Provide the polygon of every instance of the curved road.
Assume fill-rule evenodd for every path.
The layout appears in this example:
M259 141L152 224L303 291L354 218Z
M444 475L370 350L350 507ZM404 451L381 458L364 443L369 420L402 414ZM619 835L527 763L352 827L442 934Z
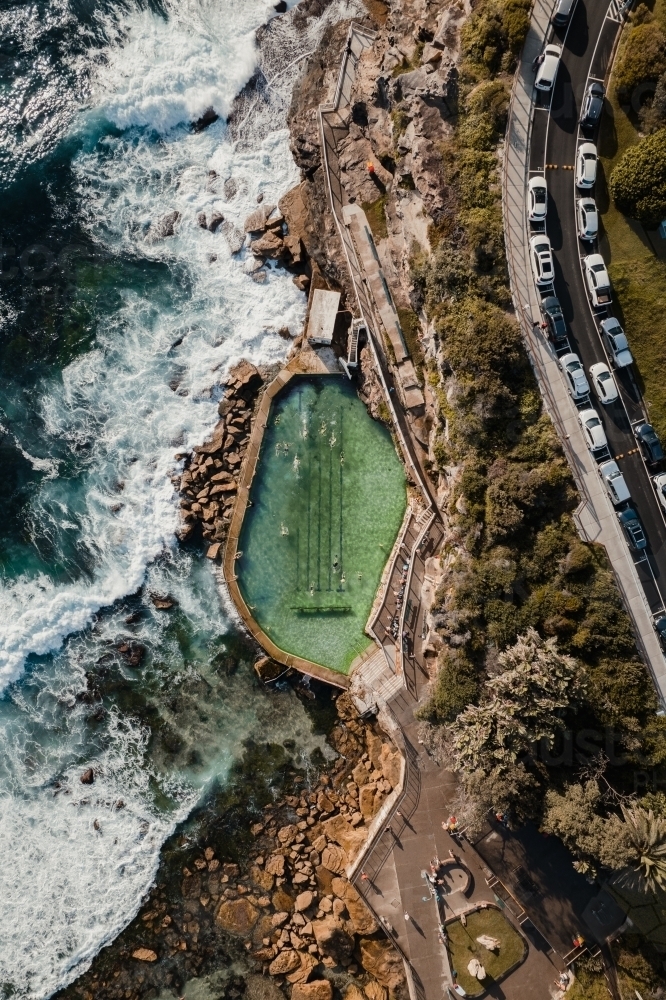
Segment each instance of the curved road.
M555 258L555 291L560 301L568 324L571 349L578 354L586 370L596 362L603 361L611 365L597 323L613 311L591 309L579 259L586 253L597 252L597 247L579 242L575 216L575 198L581 194L575 187L575 163L577 147L581 141L597 141L597 135L589 129L582 135L578 125L581 104L589 78L605 81L621 21L617 13L617 0L610 7L592 0L578 0L568 28L555 32L552 41L565 45L551 102L540 93L534 112L530 158L530 175L544 174L548 185L549 197L547 228ZM615 404L601 406L592 389L590 400L603 421L611 453L624 475L648 539L647 560L633 554L651 610L655 613L666 607L666 523L649 477L661 469L647 471L629 422L645 419L645 412L632 367L628 370L614 372L622 397ZM600 203L603 193L603 179L591 193ZM609 260L609 247L601 245L605 259Z

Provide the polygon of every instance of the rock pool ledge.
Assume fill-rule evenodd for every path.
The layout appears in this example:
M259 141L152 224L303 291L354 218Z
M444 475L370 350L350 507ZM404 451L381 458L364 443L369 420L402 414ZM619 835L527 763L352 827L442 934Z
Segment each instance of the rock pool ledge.
M339 369L328 363L324 356L306 347L294 357L266 388L254 421L245 459L239 476L237 497L232 516L224 554L223 567L224 578L235 606L249 632L270 657L279 663L343 689L349 688L352 670L375 652L377 647L368 636L368 648L353 661L346 675L335 670L281 649L268 636L254 617L241 592L236 571L241 533L250 497L251 488L259 462L263 438L266 430L273 402L294 377L311 375L340 377Z

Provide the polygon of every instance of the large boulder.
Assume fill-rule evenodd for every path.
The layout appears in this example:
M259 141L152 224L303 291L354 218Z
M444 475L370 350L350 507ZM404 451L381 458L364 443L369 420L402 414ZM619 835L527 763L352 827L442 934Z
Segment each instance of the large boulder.
M272 855L265 864L265 871L273 876L283 877L285 873L285 859L283 855Z
M245 937L253 928L259 916L259 910L247 899L242 897L234 900L226 900L220 905L215 918L218 925L231 934Z
M323 867L331 872L342 874L345 872L348 861L346 853L342 848L335 844L328 844L323 850L321 856L321 862Z
M250 877L253 883L257 885L266 892L272 890L274 884L274 880L272 874L255 865L250 869Z
M162 239L174 235L176 225L181 217L181 213L176 210L168 213L152 223L151 224L146 235L146 242L150 243L154 243Z
M281 235L273 231L267 231L258 239L254 240L251 244L251 249L253 254L258 257L271 259L275 260L283 258L289 254Z
M335 896L343 902L348 912L355 931L359 935L372 935L378 930L378 926L370 911L356 890L347 879L335 878L332 881L332 889Z
M343 816L337 815L327 820L322 824L325 834L329 840L336 841L343 849L349 857L353 857L364 844L366 836L364 830L355 829Z
M246 218L244 225L244 229L246 233L253 233L265 231L270 216L276 207L270 204L262 203L251 215Z
M298 952L289 949L280 952L274 960L269 964L269 974L275 976L280 975L284 975L293 971L300 967L300 958Z
M293 984L298 983L306 983L313 970L319 963L319 959L308 952L299 951L300 966L287 976L288 981Z
M317 980L310 983L301 984L297 984L292 988L291 1000L332 1000L333 993L331 981L326 980Z
M329 914L321 920L313 921L312 926L314 936L320 951L324 955L328 956L338 963L345 962L351 959L354 946L354 941L341 922L335 917Z
M244 996L245 1000L284 1000L284 995L277 984L271 979L265 976L250 974L245 977L245 992Z
M371 975L382 985L388 988L390 992L396 990L403 981L404 976L402 962L400 957L390 941L383 939L362 938L359 943L359 953L360 963L367 972Z
M401 755L397 749L393 749L387 744L383 744L380 756L380 768L385 779L390 783L392 788L395 788L399 785L401 772Z

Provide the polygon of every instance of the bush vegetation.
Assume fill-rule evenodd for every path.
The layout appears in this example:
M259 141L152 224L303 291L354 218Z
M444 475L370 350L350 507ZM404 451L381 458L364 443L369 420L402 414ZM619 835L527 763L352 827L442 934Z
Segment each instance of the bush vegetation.
M610 191L618 209L627 215L638 220L648 227L656 227L666 216L666 128L662 128L658 131L647 136L627 150L611 174L610 183Z
M662 73L666 72L666 34L645 5L641 4L632 17L632 26L625 34L613 70L613 80L621 98L627 102L631 99L633 91L642 83L656 81Z
M460 815L472 826L481 824L491 809L507 812L514 823L529 819L541 823L549 809L555 831L555 805L569 806L570 786L587 798L588 825L609 836L596 838L594 853L577 848L579 863L619 865L635 855L627 838L627 821L617 806L617 793L632 797L637 767L663 774L666 761L666 719L656 715L657 701L652 683L638 655L632 629L603 550L580 541L572 516L579 499L560 445L542 402L511 306L502 225L496 149L506 126L509 81L504 73L522 44L527 7L488 0L478 5L464 27L458 124L452 137L441 149L446 180L458 210L431 229L431 252L414 254L412 262L416 309L424 308L439 338L437 364L427 375L438 402L440 423L433 448L435 464L450 482L449 518L457 537L432 614L443 645L429 697L419 710L424 738L442 759L456 759L461 781ZM577 757L580 764L600 757L605 732L613 731L614 768L588 791L567 758L564 733L585 730L600 732L600 740ZM551 708L535 720L535 688L518 682L517 655L529 676L542 655L564 677L558 694L544 682L539 695ZM546 800L547 790L561 799ZM622 839L610 836L622 828Z

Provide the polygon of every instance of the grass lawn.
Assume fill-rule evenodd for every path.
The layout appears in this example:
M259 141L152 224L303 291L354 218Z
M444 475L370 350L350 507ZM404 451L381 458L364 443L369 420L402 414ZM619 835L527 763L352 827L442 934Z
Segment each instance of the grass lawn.
M639 141L637 115L620 107L611 76L609 95L599 137L600 168L597 189L597 201L603 224L601 250L608 264L614 291L614 309L624 328L636 362L635 369L650 417L662 439L666 439L666 240L660 240L656 233L650 234L660 254L658 258L647 234L639 224L627 218L614 207L608 195L608 180L613 168L627 148ZM666 23L666 0L656 0L653 11L659 21Z
M474 996L484 992L512 966L523 959L526 953L525 942L509 923L499 909L489 908L468 915L466 928L457 920L447 925L446 930L449 940L451 967L457 971L457 981L469 995ZM471 976L466 969L472 957L478 959L485 968L487 976L483 983ZM502 944L497 954L488 950L477 942L475 938L485 934L497 938Z

